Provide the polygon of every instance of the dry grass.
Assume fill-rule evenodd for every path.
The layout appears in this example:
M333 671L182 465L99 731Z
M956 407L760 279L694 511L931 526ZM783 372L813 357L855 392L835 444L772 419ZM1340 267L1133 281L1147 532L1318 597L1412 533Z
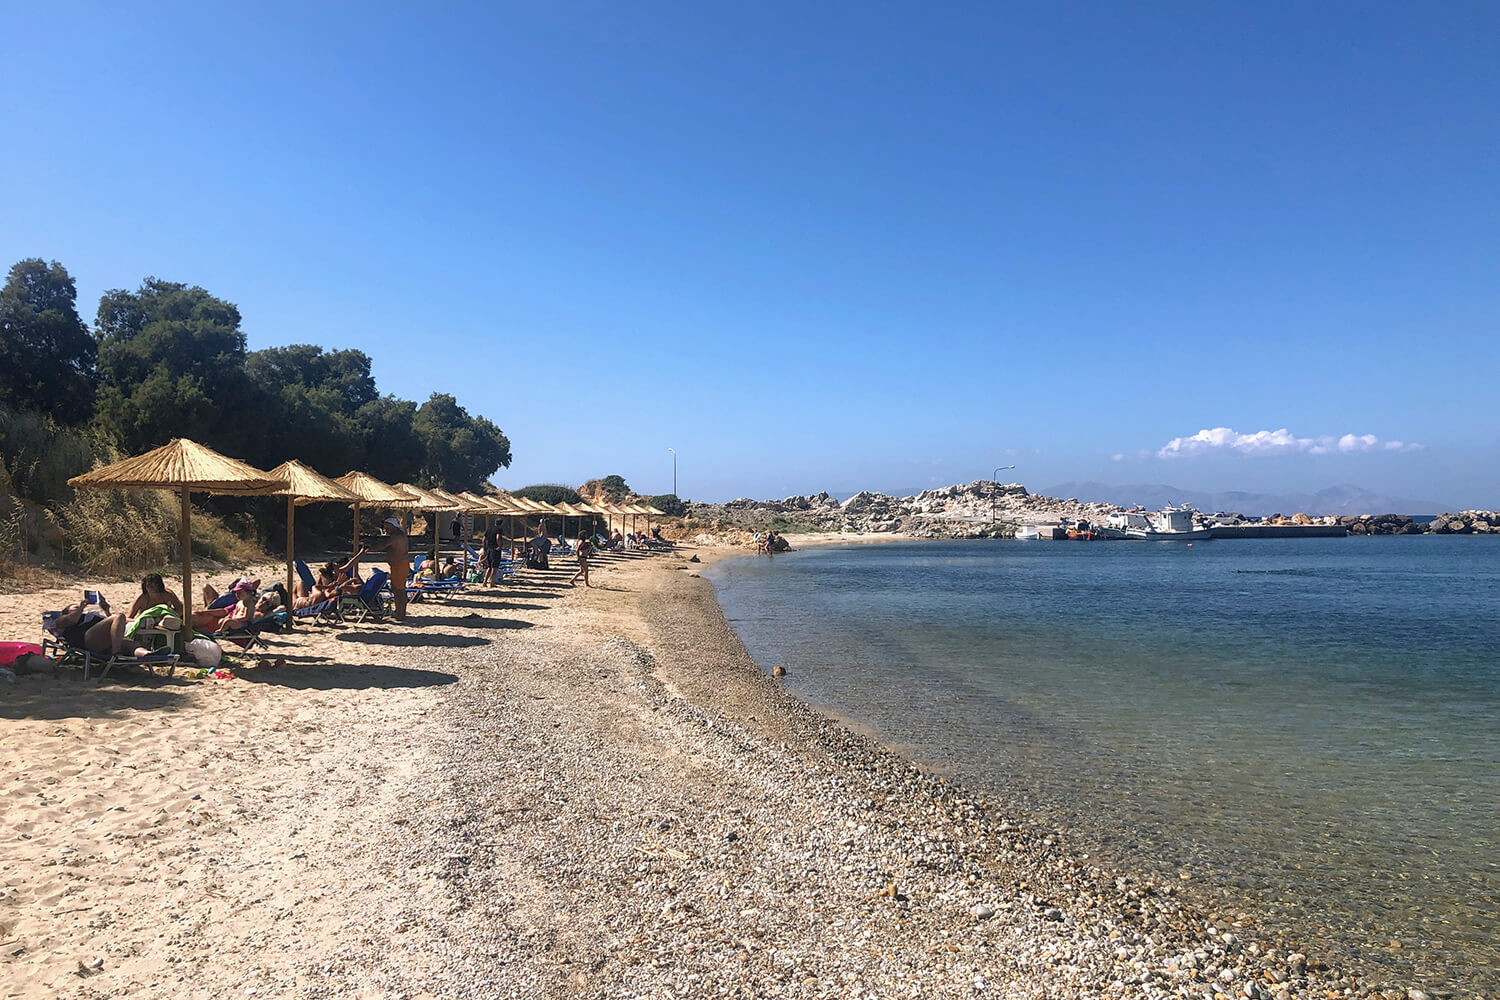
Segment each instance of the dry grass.
M0 579L8 590L43 585L56 578L59 571L105 579L164 569L180 561L178 520L181 508L175 493L97 489L72 490L66 480L99 464L113 461L119 456L86 429L62 427L45 415L0 407ZM258 524L246 514L234 515L227 519L195 509L192 522L194 556L224 563L251 563L265 560Z

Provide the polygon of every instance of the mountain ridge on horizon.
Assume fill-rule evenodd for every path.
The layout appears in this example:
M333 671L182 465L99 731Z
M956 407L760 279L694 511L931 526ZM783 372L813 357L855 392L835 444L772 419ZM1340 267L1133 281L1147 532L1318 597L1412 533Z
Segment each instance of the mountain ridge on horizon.
M1313 493L1261 493L1249 491L1209 491L1185 489L1165 484L1129 484L1115 485L1094 481L1073 481L1046 488L1041 493L1055 497L1105 501L1123 506L1140 505L1153 509L1172 504L1186 504L1205 512L1227 511L1252 516L1301 513L1312 515L1350 515L1395 513L1407 515L1426 515L1457 512L1457 506L1436 501L1395 496L1351 484L1338 484Z

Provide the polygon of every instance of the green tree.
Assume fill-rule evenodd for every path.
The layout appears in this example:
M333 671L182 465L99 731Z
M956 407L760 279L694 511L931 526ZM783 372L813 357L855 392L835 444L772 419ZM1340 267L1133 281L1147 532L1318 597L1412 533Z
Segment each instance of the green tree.
M630 493L628 485L623 477L618 475L608 475L601 480L599 486L603 493L612 500L617 501L622 499Z
M182 435L233 455L244 455L259 435L257 403L264 399L245 375L245 343L238 308L198 287L148 277L138 291L110 290L101 299L95 328L102 385L98 395L97 424L126 451L135 454Z
M684 517L687 513L687 504L674 494L652 496L648 501L648 504L662 511L669 516Z
M46 412L63 424L73 425L87 421L94 414L96 345L76 311L76 285L62 264L34 258L20 261L11 268L4 286L0 290L0 404Z
M359 350L327 351L313 345L292 345L248 353L245 365L246 377L266 398L265 412L277 418L261 422L262 437L246 456L254 463L267 468L294 457L332 476L362 466L369 451L367 432L360 415L362 408L381 400L370 372L370 358ZM420 460L411 458L416 449L408 448L400 479L410 478ZM297 429L295 434L285 433L289 426Z
M582 498L578 492L570 487L554 484L538 484L511 491L513 495L553 504L562 503L568 503L575 504L581 502Z
M473 417L449 394L435 393L417 411L414 426L425 450L422 478L429 484L461 491L481 489L484 482L501 467L508 467L511 461L510 443L504 434L485 417Z
M415 402L387 395L360 406L355 418L361 437L363 457L355 466L386 482L415 481L421 477L426 457L426 445L414 425L418 409ZM328 473L338 476L342 471Z

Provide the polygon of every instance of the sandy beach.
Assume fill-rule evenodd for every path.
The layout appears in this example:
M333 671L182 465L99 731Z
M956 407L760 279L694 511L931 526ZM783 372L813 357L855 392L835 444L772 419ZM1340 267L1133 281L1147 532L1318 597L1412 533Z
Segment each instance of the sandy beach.
M1383 995L1289 951L1245 914L1197 914L1179 903L1174 889L1099 870L1072 850L1065 831L1042 829L921 770L797 703L744 654L687 551L604 559L587 590L556 570L414 607L410 624L303 629L271 640L284 668L245 670L232 679L122 677L84 683L77 670L23 676L0 687L6 753L0 765L0 997L932 997L1259 997ZM73 589L0 597L0 637L33 639L41 611L68 601ZM121 604L134 588L105 588Z

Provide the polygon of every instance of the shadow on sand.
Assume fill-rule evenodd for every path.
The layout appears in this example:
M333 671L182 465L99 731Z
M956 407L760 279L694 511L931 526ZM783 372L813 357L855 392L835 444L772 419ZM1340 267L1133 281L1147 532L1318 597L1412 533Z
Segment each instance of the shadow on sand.
M489 644L493 641L486 638L472 636L401 632L344 632L335 637L340 642L357 642L375 645L410 647L470 647ZM423 621L436 624L452 624L461 620L428 618Z
M291 664L279 669L252 669L237 673L240 680L302 690L338 690L416 688L443 686L458 682L457 674L407 667L372 665L340 665L300 668Z
M494 629L517 630L535 627L535 623L514 619L486 617L476 614L461 616L440 616L416 618L409 619L409 624L422 627L444 627L483 630ZM446 645L442 636L430 636L433 645Z
M456 598L436 604L427 604L426 607L441 608L468 608L493 609L501 607L529 610L547 610L547 605L516 605L507 600L506 596L534 599L539 599L557 595L550 593L521 593L509 592L505 594L496 591L493 595L482 595L488 599Z
M57 677L44 673L23 676L0 692L0 720L90 718L105 718L128 712L152 712L176 708L193 683L182 679L148 675L138 670L113 671L103 683L93 680L83 681L81 672L64 669Z

